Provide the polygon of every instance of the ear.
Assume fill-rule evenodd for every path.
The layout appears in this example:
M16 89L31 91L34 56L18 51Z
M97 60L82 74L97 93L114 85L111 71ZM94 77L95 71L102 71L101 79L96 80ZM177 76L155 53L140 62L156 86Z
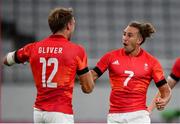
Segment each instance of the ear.
M140 36L138 42L136 42L140 45L141 44L143 40L142 36Z
M67 25L67 30L70 30L71 26L71 25L70 21Z

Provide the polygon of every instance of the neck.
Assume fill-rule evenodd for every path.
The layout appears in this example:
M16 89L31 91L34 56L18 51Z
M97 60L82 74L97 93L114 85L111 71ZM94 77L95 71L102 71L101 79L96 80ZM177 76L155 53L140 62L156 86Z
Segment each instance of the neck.
M64 31L65 32L56 32L55 35L61 35L65 37L67 39L69 39L69 37L68 33Z
M138 48L137 48L131 52L127 54L130 56L136 56L140 53L141 49L139 46Z

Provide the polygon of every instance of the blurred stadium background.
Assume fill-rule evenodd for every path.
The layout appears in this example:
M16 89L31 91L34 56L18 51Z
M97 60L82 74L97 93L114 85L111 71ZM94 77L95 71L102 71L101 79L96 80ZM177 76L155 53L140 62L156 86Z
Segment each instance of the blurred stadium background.
M4 56L8 51L12 51L21 47L27 43L37 41L51 34L48 26L47 19L50 9L60 6L69 7L73 7L77 25L75 33L73 37L74 42L84 45L88 54L90 67L93 67L101 56L107 51L121 47L121 41L122 31L129 22L133 20L144 21L148 21L153 23L157 31L153 37L153 39L148 39L146 43L142 45L144 48L159 59L163 66L166 76L169 74L172 65L176 57L180 55L180 0L2 0L1 2L2 18L1 16L2 55ZM8 67L2 66L1 104L1 122L32 122L33 114L33 110L32 108L36 93L36 89L34 87L32 76L28 63L24 65L16 65L12 67ZM76 83L73 102L75 113L75 122L106 122L106 118L108 111L110 85L109 87L107 72L97 82L93 93L89 95L83 94L80 90L79 84ZM178 84L173 90L173 96L166 110L161 112L154 110L151 116L153 122L180 122L180 117L176 117L180 108L180 101L179 97L180 91L180 85ZM157 90L153 82L152 82L148 91L147 100L149 104Z

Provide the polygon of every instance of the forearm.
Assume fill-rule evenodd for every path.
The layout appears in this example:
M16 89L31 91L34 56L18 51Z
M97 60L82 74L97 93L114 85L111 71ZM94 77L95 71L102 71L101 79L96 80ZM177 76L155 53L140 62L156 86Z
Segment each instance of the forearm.
M94 87L94 82L92 78L92 76L90 72L88 72L84 74L80 76L79 75L79 79L82 91L85 93L91 93Z
M171 90L169 86L167 85L169 84L166 84L160 87L159 88L159 92L156 94L151 103L148 107L148 111L151 113L156 107L158 110L163 110L165 106L169 101L171 97Z
M94 81L99 78L97 73L93 70L91 70L91 73Z
M161 97L157 98L156 102L156 106L158 110L163 110L169 101L171 97L171 89L168 84L166 84L164 85L160 87L159 86L159 91L161 95L159 96Z
M167 80L168 84L169 85L171 89L173 89L177 82L178 81L174 80L171 76L168 76Z
M167 102L168 103L171 97L171 89L167 83L166 85L168 86L165 86L166 88L159 89L161 95L160 96L161 98L166 100Z

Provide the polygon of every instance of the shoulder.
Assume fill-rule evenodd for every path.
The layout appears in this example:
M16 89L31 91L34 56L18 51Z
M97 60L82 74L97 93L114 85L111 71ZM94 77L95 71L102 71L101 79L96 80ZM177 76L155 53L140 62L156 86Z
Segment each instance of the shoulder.
M69 47L72 53L73 52L77 54L86 54L86 51L83 45L75 43L70 41L69 43Z
M144 50L143 51L143 55L147 61L151 62L153 64L159 63L159 60L154 56L148 52Z
M176 65L180 65L180 57L178 57L177 59L176 57L175 64Z
M111 56L115 56L121 54L122 50L123 49L113 49L115 50L111 50L105 53L105 55Z
M75 48L75 50L79 51L80 52L85 52L86 51L84 47L85 46L80 45L82 44L77 44L73 43L73 44Z
M83 46L80 44L75 44L77 48L77 49L84 50L85 50L84 46Z
M179 70L180 68L180 57L176 58L176 59L173 65L173 68Z
M33 43L29 43L24 46L18 50L32 50L36 44L36 42L31 42Z
M119 51L120 53L119 49L114 49L116 50L112 50L105 53L100 59L102 61L110 62L111 61L115 58L117 58L118 55L119 57Z
M80 44L76 43L72 41L68 41L69 45L75 48L80 49L84 49L84 46Z

